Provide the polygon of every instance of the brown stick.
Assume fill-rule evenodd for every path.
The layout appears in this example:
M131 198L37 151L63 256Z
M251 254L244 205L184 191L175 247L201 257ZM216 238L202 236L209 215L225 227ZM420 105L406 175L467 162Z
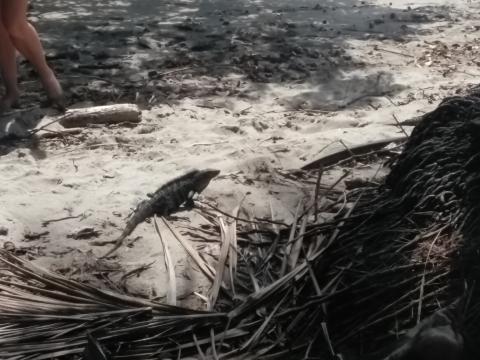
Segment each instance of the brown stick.
M327 155L307 164L302 167L302 170L310 170L333 165L341 161L352 157L352 154L356 156L368 153L368 152L378 150L393 142L395 143L407 140L407 136L399 136L373 142L352 147L347 150L341 150L332 154Z
M407 133L402 125L402 123L398 120L397 116L393 113L392 115L397 124L401 130L407 138L409 137L408 133Z

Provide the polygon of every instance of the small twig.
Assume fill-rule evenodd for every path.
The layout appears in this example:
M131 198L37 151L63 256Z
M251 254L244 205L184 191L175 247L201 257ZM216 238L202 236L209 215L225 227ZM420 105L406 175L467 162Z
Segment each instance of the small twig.
M62 221L72 219L80 218L85 216L85 214L81 214L77 216L70 216L56 219L46 220L42 222L42 227L45 227L49 225L50 223Z
M121 143L103 143L99 144L88 144L81 146L75 148L70 150L55 154L52 156L60 156L80 150L87 149L94 149L102 147L106 147L110 146L117 147L140 148L142 146L138 145L129 144Z
M396 113L392 113L392 115L397 124L401 130L405 135L408 139L409 138L409 134L407 133L395 114Z
M29 131L29 135L28 136L30 137L42 130L46 129L49 126L65 119L70 115L68 114L63 114L55 119L40 127Z
M323 173L323 167L320 167L318 172L316 184L315 188L314 199L314 222L317 223L318 219L318 202L320 186Z
M220 106L204 104L196 104L198 105L194 105L201 108L212 109L222 109L222 107Z
M340 139L339 141L344 147L347 151L348 152L349 152L351 157L354 157L355 155L349 147L345 144L343 140Z
M385 97L393 106L398 107L398 104L395 103L390 96L386 95L385 96Z
M408 54L391 50L386 49L375 46L374 50L385 52L394 54L402 56L411 58L415 58L415 56Z
M130 271L126 273L121 277L120 282L121 283L123 284L128 278L136 274L138 275L139 274L151 268L151 266L157 261L150 262L152 263L141 265L141 266Z
M237 112L237 114L239 114L243 115L244 112L246 112L252 108L254 106L249 106Z
M217 145L221 144L228 143L228 141L218 141L220 142L206 143L196 143L189 145L193 147L196 146L208 146Z
M261 113L260 115L276 113L277 114L284 113L304 112L319 113L323 113L328 114L334 112L329 110L308 109L290 109L288 110L274 110Z
M172 74L176 73L181 72L192 69L194 67L190 66L188 67L186 67L174 69L172 70L157 74L156 77L161 77Z
M215 206L205 202L200 202L200 204L203 204L209 207L223 215L224 215L237 221L256 224L261 223L266 223L278 225L286 227L288 226L287 224L282 222L264 219L255 218L255 220L251 220L234 216L216 207ZM199 207L201 210L205 210L203 207Z
M68 75L62 74L62 78L68 78L77 79L75 78L84 79L89 79L101 81L106 82L112 85L120 86L123 85L123 80L122 82L109 79L98 76L82 74L83 75Z

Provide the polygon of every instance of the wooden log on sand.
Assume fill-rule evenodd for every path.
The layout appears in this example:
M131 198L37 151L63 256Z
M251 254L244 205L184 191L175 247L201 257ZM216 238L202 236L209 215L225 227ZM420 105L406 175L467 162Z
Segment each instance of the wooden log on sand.
M141 112L137 105L133 104L116 104L110 105L84 108L82 109L70 109L59 121L60 124L66 128L74 128L83 127L92 124L108 124L131 123L139 123L141 120Z

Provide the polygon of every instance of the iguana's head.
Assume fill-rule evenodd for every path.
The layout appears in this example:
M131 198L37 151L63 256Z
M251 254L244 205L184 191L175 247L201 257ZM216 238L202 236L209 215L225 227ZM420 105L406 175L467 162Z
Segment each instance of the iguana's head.
M194 186L195 188L195 192L199 193L203 191L208 185L210 181L220 173L220 171L215 169L206 169L204 170L200 170L195 176Z

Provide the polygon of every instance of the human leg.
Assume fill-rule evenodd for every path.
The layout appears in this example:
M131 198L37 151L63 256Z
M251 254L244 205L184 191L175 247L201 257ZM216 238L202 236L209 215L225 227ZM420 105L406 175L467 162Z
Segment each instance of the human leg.
M18 99L19 93L17 83L17 73L16 54L16 50L12 43L2 20L2 4L4 0L0 0L0 69L5 88L5 95L0 100L0 111L10 108Z
M44 51L37 33L33 26L27 21L27 12L28 0L0 0L2 15L2 21L6 30L9 35L14 47L31 63L37 72L46 91L49 98L54 101L59 101L62 97L62 90L60 85L53 72L47 63L44 55Z

